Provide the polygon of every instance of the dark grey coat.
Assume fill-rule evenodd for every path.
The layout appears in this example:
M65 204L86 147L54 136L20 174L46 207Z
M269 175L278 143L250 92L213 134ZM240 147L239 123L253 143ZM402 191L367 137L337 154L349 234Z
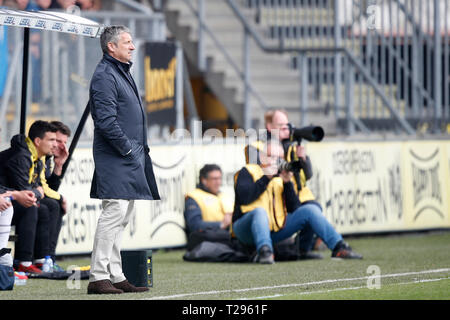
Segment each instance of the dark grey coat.
M160 199L147 143L146 120L143 106L135 84L129 72L130 64L123 63L106 54L105 54L94 72L90 86L90 108L95 127L94 131L93 152L95 167L90 194L91 198L108 199L139 199L156 200Z

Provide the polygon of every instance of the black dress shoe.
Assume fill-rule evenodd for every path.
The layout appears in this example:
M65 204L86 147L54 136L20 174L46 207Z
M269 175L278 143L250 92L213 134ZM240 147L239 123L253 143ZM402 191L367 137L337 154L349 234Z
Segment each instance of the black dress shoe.
M90 282L87 289L87 293L90 294L119 294L124 292L124 291L114 287L110 280L98 280L100 281Z
M124 281L116 283L113 284L114 287L123 291L124 292L145 292L150 290L146 287L137 287L128 282L128 280L124 280Z

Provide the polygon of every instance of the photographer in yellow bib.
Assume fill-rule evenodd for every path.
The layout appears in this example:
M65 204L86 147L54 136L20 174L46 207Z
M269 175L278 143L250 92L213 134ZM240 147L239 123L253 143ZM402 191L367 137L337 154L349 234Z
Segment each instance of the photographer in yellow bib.
M294 191L299 197L300 202L304 204L315 200L315 196L307 186L307 181L311 179L313 175L312 165L309 157L306 153L305 147L299 143L291 142L291 131L292 127L288 120L288 115L284 110L278 109L265 112L264 118L267 135L266 139L275 139L281 142L283 147L286 161L289 162L295 161L299 166L294 171L292 181L294 185ZM300 246L299 259L321 259L322 255L310 251L317 245L324 246L320 238L317 238L317 235L311 235L304 231L299 233L298 238L298 242Z
M265 125L267 132L267 139L275 139L281 142L284 150L285 158L286 162L298 161L299 166L293 176L292 182L293 182L295 191L299 196L299 200L303 203L316 200L310 189L307 187L306 183L313 175L311 162L309 156L307 156L305 147L303 145L290 142L291 126L289 122L287 114L284 110L273 110L265 113Z
M305 238L312 239L315 232L333 252L331 257L338 258L363 258L358 254L353 252L349 246L344 242L342 237L327 220L322 213L320 206L317 202L301 203L292 183L293 173L284 169L280 165L284 160L284 151L279 141L273 139L266 142L259 141L253 144L248 153L248 164L235 175L235 207L232 222L232 230L234 234L243 244L255 246L257 252L254 261L264 264L274 264L273 244L285 240L301 230ZM300 245L300 253L308 251L310 247L309 241L302 241Z
M233 208L233 201L220 192L220 188L222 184L222 170L217 164L206 164L201 168L199 175L199 183L196 189L186 195L185 204L185 210L184 214L188 233L208 229L219 230L221 229L228 230L231 220Z
M305 147L301 143L301 139L295 136L301 131L300 137L312 141L321 141L324 133L321 127L306 127L302 129L296 129L289 123L288 114L283 110L277 109L266 112L264 116L267 133L266 141L274 140L279 141L283 147L284 155L284 160L293 165L290 169L292 173L291 180L294 191L297 196L301 206L323 216L322 207L315 199L314 195L308 187L307 182L313 175L312 165L310 159L306 153ZM320 235L307 228L299 232L299 259L314 259L321 258L321 255L311 252L315 242L315 237L321 239L329 249L333 250L332 255L333 258L351 259L361 259L362 256L352 251L351 247L342 240L335 246L331 243L326 243ZM250 160L247 153L253 146L249 146L246 151L247 164Z
M217 164L206 164L201 168L197 188L187 194L185 198L185 207L184 214L188 239L187 240L187 251L183 257L184 261L215 262L245 262L249 261L250 257L246 250L236 239L231 237L230 231L230 227L233 210L233 198L220 191L222 183L222 170Z

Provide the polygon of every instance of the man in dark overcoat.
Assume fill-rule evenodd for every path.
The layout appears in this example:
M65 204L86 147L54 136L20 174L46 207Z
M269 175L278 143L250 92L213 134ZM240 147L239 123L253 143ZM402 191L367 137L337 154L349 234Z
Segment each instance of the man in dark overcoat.
M134 213L135 199L160 200L147 142L146 116L138 90L130 72L132 53L135 49L129 29L123 26L110 26L105 28L100 38L103 56L93 75L90 86L90 105L94 126L93 154L95 167L90 194L91 198L102 199L102 212L98 220L91 259L91 265L88 294L103 294L148 291L147 287L136 287L129 283L122 271L120 248L123 231Z

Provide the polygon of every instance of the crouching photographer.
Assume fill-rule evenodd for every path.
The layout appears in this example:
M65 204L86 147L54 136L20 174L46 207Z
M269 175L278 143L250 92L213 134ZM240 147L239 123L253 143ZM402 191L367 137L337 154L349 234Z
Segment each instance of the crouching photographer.
M284 159L284 152L279 142L270 142L255 144L250 152L257 152L257 163L249 163L238 172L235 177L235 205L232 222L232 232L243 244L255 246L257 252L254 261L264 264L274 264L273 244L284 240L301 230L305 234L305 238L311 238L315 232L333 252L331 257L340 258L362 258L362 256L356 253L344 242L342 237L327 220L322 213L320 207L315 203L306 203L302 205L292 183L293 173L280 166ZM303 250L308 250L306 245Z
M269 111L265 115L265 124L267 131L268 139L277 139L282 143L285 155L285 159L292 167L294 188L299 197L300 202L303 203L316 200L310 189L307 187L306 183L313 175L312 167L310 158L307 156L305 147L301 143L303 139L317 142L322 140L324 136L324 130L320 127L307 127L298 129L294 127L289 123L287 113L282 110Z
M283 110L276 110L265 112L265 126L267 130L267 139L276 139L282 143L285 155L285 159L292 168L294 189L299 198L301 204L311 203L315 203L320 207L319 203L315 202L315 197L312 191L308 188L307 183L312 177L313 173L311 161L309 157L306 153L306 149L302 144L303 139L310 141L321 141L324 136L324 130L320 127L312 127L296 128L289 122L287 113ZM312 237L304 232L300 232L295 239L296 245L301 249L300 259L319 259L323 258L321 254L312 252L312 250L321 248L325 249L321 239L314 235Z

